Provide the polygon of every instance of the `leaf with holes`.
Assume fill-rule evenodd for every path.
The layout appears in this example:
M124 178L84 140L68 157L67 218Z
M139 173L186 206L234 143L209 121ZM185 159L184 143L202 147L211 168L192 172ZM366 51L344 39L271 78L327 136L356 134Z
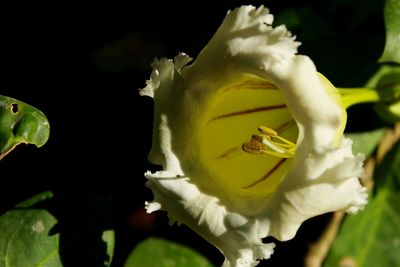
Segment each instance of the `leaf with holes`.
M384 267L400 266L400 163L400 143L397 143L378 168L374 175L376 183L375 189L375 193L370 196L370 202L360 214L347 216L334 243L331 251L323 267L351 266L364 267L373 267L377 266Z
M0 96L0 159L2 158L15 148L19 144L24 143L29 144L33 144L39 147L43 146L47 141L49 137L49 133L50 129L48 121L45 115L39 110L18 100L5 96Z
M213 267L213 265L205 258L191 249L179 244L156 238L150 238L140 243L133 251L132 251L124 265L124 267L169 267L173 266L186 267ZM155 258L154 255L158 255Z
M386 42L383 54L379 61L382 62L391 62L400 63L400 1L396 0L385 0L384 16L386 32Z
M34 266L41 267L55 267L62 266L58 252L59 234L50 235L50 231L58 221L48 211L39 207L41 203L48 201L53 195L49 192L45 192L34 197L22 203L15 208L9 211L0 217L0 266L11 267L15 266L22 267L30 267Z

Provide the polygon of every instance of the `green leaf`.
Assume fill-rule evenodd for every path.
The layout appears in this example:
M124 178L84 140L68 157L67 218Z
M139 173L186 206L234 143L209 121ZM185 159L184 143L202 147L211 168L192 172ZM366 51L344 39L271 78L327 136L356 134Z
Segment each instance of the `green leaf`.
M385 130L381 129L371 131L358 133L350 133L346 134L346 137L350 138L353 142L353 153L356 154L360 153L364 154L366 158L370 156L373 152L378 144Z
M45 115L39 110L18 100L5 96L0 96L0 159L2 158L15 148L19 144L24 143L29 144L33 144L40 148L42 146L48 141L50 129L49 123Z
M0 267L33 267L83 266L106 267L111 265L115 241L114 232L109 225L111 220L111 208L109 199L103 197L85 193L71 192L59 193L44 192L20 204L0 217Z
M376 112L380 117L384 121L390 124L397 123L400 119L400 66L393 66L384 65L373 75L367 83L365 87L374 88L378 91L381 101L375 103L374 107Z
M379 68L379 69L368 81L365 86L369 88L376 88L378 85L381 79L385 76L395 74L400 74L400 66L384 65Z
M375 104L375 108L377 112L381 117L381 118L390 123L395 123L400 121L400 71L393 71L383 76L382 76L377 85L377 89L379 93L381 101Z
M137 246L128 257L123 267L170 267L174 266L185 267L211 267L213 266L209 261L199 254L191 249L179 244L156 238L150 238L137 245Z
M0 217L0 266L9 267L30 267L34 266L39 267L53 267L62 266L58 252L59 234L50 235L50 231L57 221L54 216L44 209L35 207L38 204L51 198L52 194L49 192L45 192L34 197L20 204L14 209L9 211Z
M334 243L331 251L323 267L351 266L364 267L387 267L400 266L400 163L400 143L397 143L378 168L374 176L376 181L375 192L370 198L369 203L363 211L356 215L351 215L347 216Z
M103 232L102 239L107 245L106 251L108 258L108 259L105 263L107 267L110 266L112 261L114 249L115 247L115 232L112 230L107 230Z
M386 42L383 54L379 60L381 62L391 62L400 63L400 1L396 0L385 0L384 16L386 32Z

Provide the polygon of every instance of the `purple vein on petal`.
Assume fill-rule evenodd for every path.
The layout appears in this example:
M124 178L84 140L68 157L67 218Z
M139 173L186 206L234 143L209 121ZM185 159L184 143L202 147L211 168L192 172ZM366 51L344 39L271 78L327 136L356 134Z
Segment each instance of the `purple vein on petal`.
M267 82L259 81L247 81L240 84L233 85L226 88L224 91L237 90L278 90L278 88L275 84Z
M243 110L235 112L228 113L216 116L209 121L211 121L228 118L241 115L245 115L258 112L261 112L273 110L286 108L288 106L285 104L281 104L279 105L269 106L265 106L251 109Z
M266 174L259 179L249 185L241 188L246 189L253 187L269 178L272 174L280 168L287 159L288 158L283 158L275 164L273 168L269 170Z
M294 126L296 126L296 124L294 120L293 119L291 120L286 122L277 127L275 130L278 134L280 134L288 130Z
M241 146L239 147L234 147L227 150L215 158L218 159L228 159L232 158L236 153L237 155L237 153L242 151Z

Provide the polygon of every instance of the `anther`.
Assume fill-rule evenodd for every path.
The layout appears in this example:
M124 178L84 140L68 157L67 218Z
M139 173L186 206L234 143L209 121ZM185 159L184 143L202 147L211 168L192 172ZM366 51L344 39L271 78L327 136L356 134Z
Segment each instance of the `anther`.
M263 154L266 149L266 146L263 144L257 141L254 141L253 139L250 141L242 144L242 150L250 154Z
M263 143L263 140L266 139L270 140L272 139L268 136L256 135L252 135L252 140L256 141L260 143Z
M258 130L261 134L266 135L271 137L275 137L278 136L278 133L272 129L264 126L260 126L259 128L258 126Z
M248 153L253 154L266 154L282 158L291 158L294 156L296 144L284 138L279 136L277 132L270 128L264 126L260 126L257 130L261 133L259 134L252 135L250 142L243 143L242 150Z

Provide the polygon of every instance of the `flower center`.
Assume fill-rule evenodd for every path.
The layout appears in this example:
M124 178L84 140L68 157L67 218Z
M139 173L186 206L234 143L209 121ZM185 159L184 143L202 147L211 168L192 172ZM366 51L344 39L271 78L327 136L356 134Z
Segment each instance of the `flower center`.
M296 144L290 141L285 138L279 136L277 132L270 128L262 126L257 129L261 134L253 135L250 141L242 144L242 150L248 153L253 154L266 154L282 158L290 158L294 157L295 148Z
M298 131L295 121L287 108L286 102L281 91L271 82L252 76L247 76L242 79L218 90L217 94L209 101L200 135L200 160L198 168L207 169L213 180L213 184L218 183L227 194L247 196L256 194L262 196L273 193L287 173L294 155ZM254 133L258 126L258 133Z

